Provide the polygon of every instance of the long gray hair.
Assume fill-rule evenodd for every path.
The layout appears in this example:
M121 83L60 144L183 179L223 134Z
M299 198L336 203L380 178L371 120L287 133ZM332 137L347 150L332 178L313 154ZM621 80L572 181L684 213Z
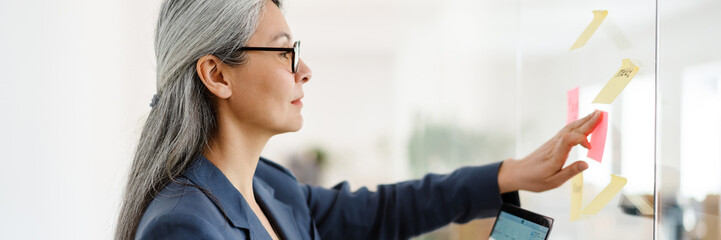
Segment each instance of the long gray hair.
M225 63L233 66L243 64L246 54L237 50L247 43L255 31L265 0L166 0L161 7L155 38L155 48L157 63L157 96L143 128L130 171L120 210L115 236L119 240L133 239L140 221L145 210L158 192L178 177L202 152L212 134L217 130L212 95L200 80L196 72L196 62L200 57L210 54L217 56ZM281 0L272 0L277 6L281 7Z

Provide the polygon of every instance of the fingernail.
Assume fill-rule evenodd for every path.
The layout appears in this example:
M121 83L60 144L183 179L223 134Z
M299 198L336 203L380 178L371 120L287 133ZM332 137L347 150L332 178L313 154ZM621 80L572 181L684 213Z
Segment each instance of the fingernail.
M585 170L589 167L588 166L586 163L582 163L578 165L578 169L581 171Z

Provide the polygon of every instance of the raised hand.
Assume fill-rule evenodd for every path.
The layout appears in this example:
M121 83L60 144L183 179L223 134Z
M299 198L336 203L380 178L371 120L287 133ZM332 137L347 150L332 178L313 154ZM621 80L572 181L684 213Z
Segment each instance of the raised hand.
M536 192L540 192L559 187L570 178L588 168L587 162L579 161L574 163L564 168L563 167L568 157L570 150L575 146L579 144L588 149L592 147L586 138L594 129L599 122L601 116L600 111L597 110L583 118L568 124L549 140L532 153L520 160L509 159L503 162L498 174L498 180L501 193L509 192L519 190L526 190Z

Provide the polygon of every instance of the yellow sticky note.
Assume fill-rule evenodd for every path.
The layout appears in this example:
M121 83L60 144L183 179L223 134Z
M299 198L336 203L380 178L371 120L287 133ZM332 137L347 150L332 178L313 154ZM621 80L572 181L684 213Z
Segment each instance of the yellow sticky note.
M575 176L571 179L572 185L571 202L570 217L570 221L574 221L580 219L581 214L583 191L583 173L581 172Z
M611 104L620 94L637 73L639 69L635 64L628 59L623 59L621 68L617 71L615 75L610 79L597 96L593 101L593 103Z
M583 32L569 50L571 51L584 46L590 38L595 32L606 17L608 15L608 11L604 10L593 10L594 17L592 21Z
M627 179L615 175L611 175L612 179L609 185L600 192L582 212L582 214L587 215L591 215L596 214L616 196L627 183Z
M653 214L654 209L653 208L653 204L647 201L643 196L637 195L628 195L626 196L632 204L636 206L636 208L640 211L642 215L652 216Z

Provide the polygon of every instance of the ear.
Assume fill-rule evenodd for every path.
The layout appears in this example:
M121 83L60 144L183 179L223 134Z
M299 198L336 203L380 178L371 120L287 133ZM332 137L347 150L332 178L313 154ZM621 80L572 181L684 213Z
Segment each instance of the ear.
M216 96L222 99L226 99L230 97L232 93L229 79L224 78L222 71L223 67L222 61L217 57L213 55L205 55L198 60L196 64L196 71L200 79L209 91Z

